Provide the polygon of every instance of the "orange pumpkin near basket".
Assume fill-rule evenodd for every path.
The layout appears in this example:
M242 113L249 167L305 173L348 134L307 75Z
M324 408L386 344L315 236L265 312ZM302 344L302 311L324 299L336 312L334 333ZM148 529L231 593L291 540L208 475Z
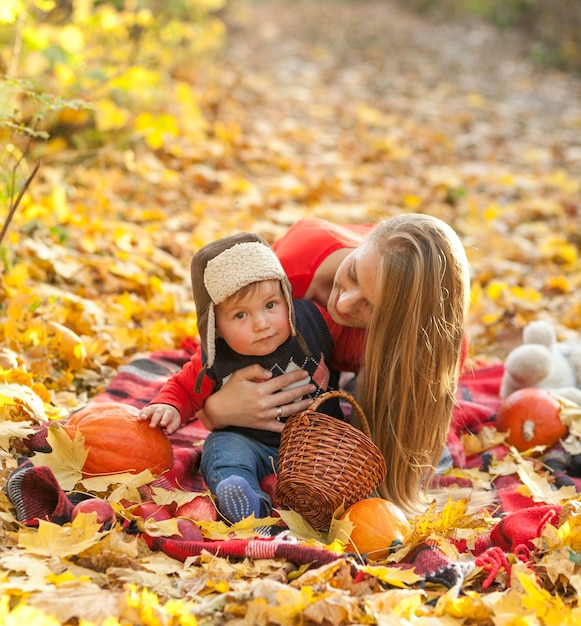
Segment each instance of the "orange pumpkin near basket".
M394 547L401 546L407 539L412 529L403 511L392 502L383 498L371 497L352 504L339 518L339 520L347 520L353 526L347 538L346 551L354 552L367 555L371 560L381 560L387 558ZM343 538L339 534L339 539Z
M369 425L362 409L350 394L340 391L330 391L320 396L305 410L292 416L288 419L282 432L279 452L276 497L281 506L299 513L316 530L322 530L328 527L335 511L341 506L346 507L369 496L385 478L386 472L385 461L380 451L372 441ZM324 402L333 397L338 397L348 401L358 413L363 432L347 423L323 413L317 412L317 408Z

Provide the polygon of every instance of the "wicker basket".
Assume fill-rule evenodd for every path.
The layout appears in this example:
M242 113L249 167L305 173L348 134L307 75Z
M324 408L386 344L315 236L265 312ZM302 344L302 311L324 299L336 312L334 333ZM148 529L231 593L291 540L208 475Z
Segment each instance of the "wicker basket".
M339 391L332 391L321 395L305 410L292 416L288 419L282 432L278 463L278 474L276 496L281 505L299 513L318 531L328 527L335 511L342 505L346 508L352 504L369 496L385 477L386 471L385 461L380 451L372 441L368 423L360 406L350 394ZM321 404L334 396L348 400L359 415L364 432L338 419L315 411Z

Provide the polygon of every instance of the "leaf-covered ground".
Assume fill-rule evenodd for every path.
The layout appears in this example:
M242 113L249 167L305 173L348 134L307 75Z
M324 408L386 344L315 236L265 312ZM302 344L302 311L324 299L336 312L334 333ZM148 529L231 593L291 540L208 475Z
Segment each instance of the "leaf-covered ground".
M0 284L0 327L2 483L16 465L17 452L8 446L31 422L64 416L103 389L122 365L140 353L174 347L196 331L189 279L191 252L208 240L240 230L257 230L272 241L300 216L321 216L338 222L369 221L404 211L428 212L446 219L463 237L473 268L473 297L470 317L471 357L480 361L502 359L519 340L521 327L530 319L549 319L565 339L581 330L581 234L581 83L571 76L537 69L522 54L518 37L475 23L430 23L383 2L234 2L227 8L228 46L206 63L182 61L165 76L155 112L174 120L179 132L160 132L159 141L112 143L97 153L68 148L56 134L46 148L42 166L11 225ZM2 495L0 577L0 615L6 624L66 622L80 618L99 623L107 616L128 624L188 624L190 608L203 623L257 624L439 623L554 624L567 613L558 599L527 588L528 617L506 609L516 598L505 596L502 616L490 617L491 599L485 609L473 596L469 607L444 599L435 613L420 590L378 591L369 582L355 583L342 565L289 578L287 563L267 561L232 563L211 557L198 559L190 568L112 533L100 540L93 527L76 527L75 536L47 528L39 539L16 525L8 503ZM23 597L25 606L10 614L8 602ZM34 607L55 612L56 618L41 618Z

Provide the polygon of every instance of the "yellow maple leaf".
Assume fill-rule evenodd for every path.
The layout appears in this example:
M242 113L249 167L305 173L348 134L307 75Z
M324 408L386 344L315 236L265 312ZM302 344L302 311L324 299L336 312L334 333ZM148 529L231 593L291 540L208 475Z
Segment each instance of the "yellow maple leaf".
M485 623L493 614L491 607L487 606L478 594L467 589L463 595L458 595L458 590L453 588L448 591L439 598L436 606L435 613L438 616L448 615L457 618L474 620L478 623Z
M132 474L128 472L95 476L84 478L79 481L87 491L102 493L110 490L111 486L115 485L117 486L109 495L107 499L112 503L117 503L124 499L133 502L141 502L141 496L137 488L152 482L155 478L150 470L147 469L137 474Z
M24 528L18 532L18 546L30 553L51 557L58 557L63 558L79 554L93 545L100 540L103 534L100 530L101 526L95 514L79 514L71 523L63 526L46 521L40 520L38 529Z
M449 498L441 510L438 510L438 503L435 499L423 514L417 517L412 521L413 533L415 537L423 537L431 535L432 533L443 534L449 530L463 524L462 521L465 518L467 509L467 499L462 499L455 501Z
M373 576L379 580L392 586L401 588L405 588L421 581L423 577L416 574L413 568L405 569L387 566L374 566L365 566L362 570Z
M208 491L204 492L187 491L180 489L167 490L159 487L152 486L153 500L156 503L163 506L174 503L178 507L186 503L190 502L195 498L199 496L207 497L210 493Z
M497 280L492 280L487 286L485 292L488 298L493 301L498 301L503 294L509 290L509 286L508 283Z
M523 588L523 593L521 597L522 606L527 609L533 610L538 618L547 626L561 626L572 623L569 618L570 614L570 609L558 595L553 596L547 591L537 585L534 575L519 571L517 574L518 579Z
M534 288L530 287L523 287L519 285L516 285L510 289L510 294L517 299L521 300L526 303L532 303L539 302L542 298L542 294Z
M572 550L579 552L581 549L581 516L577 515L568 518L558 529L557 533L560 540L566 545L570 546Z
M578 261L578 254L576 246L568 242L566 238L561 236L553 236L543 241L540 250L543 255L549 258L573 267Z
M290 510L281 510L277 510L277 512L288 527L293 535L301 539L308 540L312 539L323 542L324 540L323 535L317 531L297 512ZM330 536L328 540L330 543L335 539L335 536Z
M338 559L315 569L310 567L310 564L304 564L297 570L289 574L289 580L295 581L292 586L318 585L329 584L340 575L341 577L341 572L344 568L349 567L345 561Z
M252 515L230 526L222 521L200 521L196 522L201 529L205 538L214 539L236 538L240 539L256 537L256 528L278 524L280 520L274 517L256 518Z
M158 521L152 518L150 518L143 520L139 517L135 517L138 527L148 534L149 536L156 537L167 537L180 534L178 526L178 519L174 518Z
M14 438L24 438L36 431L31 427L32 423L27 421L17 422L2 420L0 418L0 447L4 450L8 451L10 446L10 441ZM0 395L0 403L1 405L2 399Z
M369 605L374 614L382 616L394 616L394 624L413 624L422 604L426 599L426 591L417 589L413 590L391 589L383 592L376 593L370 596L368 600ZM385 623L381 621L377 623Z
M492 426L486 426L479 430L477 434L467 433L462 433L461 440L467 456L474 454L481 453L503 442L506 438L506 433L502 433Z
M31 462L36 466L48 466L53 472L62 489L66 491L72 490L82 477L82 468L88 455L88 451L85 447L84 437L78 429L72 440L59 422L54 422L48 427L47 441L53 451L49 453L36 452L31 458Z
M343 545L348 545L350 538L355 526L351 521L348 513L341 519L339 519L339 514L335 514L331 521L327 538L327 542L332 543L339 540Z
M551 276L547 278L546 285L548 289L554 290L560 292L564 294L568 294L572 292L573 288L570 282L566 276Z

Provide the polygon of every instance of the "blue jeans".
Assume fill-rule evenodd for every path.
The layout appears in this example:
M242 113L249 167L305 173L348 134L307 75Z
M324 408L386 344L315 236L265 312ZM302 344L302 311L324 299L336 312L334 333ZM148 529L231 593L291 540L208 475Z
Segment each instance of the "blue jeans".
M217 430L210 433L204 443L200 471L211 492L215 494L217 485L223 480L233 475L244 478L259 497L261 501L261 514L268 515L272 512L272 503L270 497L260 488L259 481L276 470L278 461L278 447L265 445L245 435L235 432Z

